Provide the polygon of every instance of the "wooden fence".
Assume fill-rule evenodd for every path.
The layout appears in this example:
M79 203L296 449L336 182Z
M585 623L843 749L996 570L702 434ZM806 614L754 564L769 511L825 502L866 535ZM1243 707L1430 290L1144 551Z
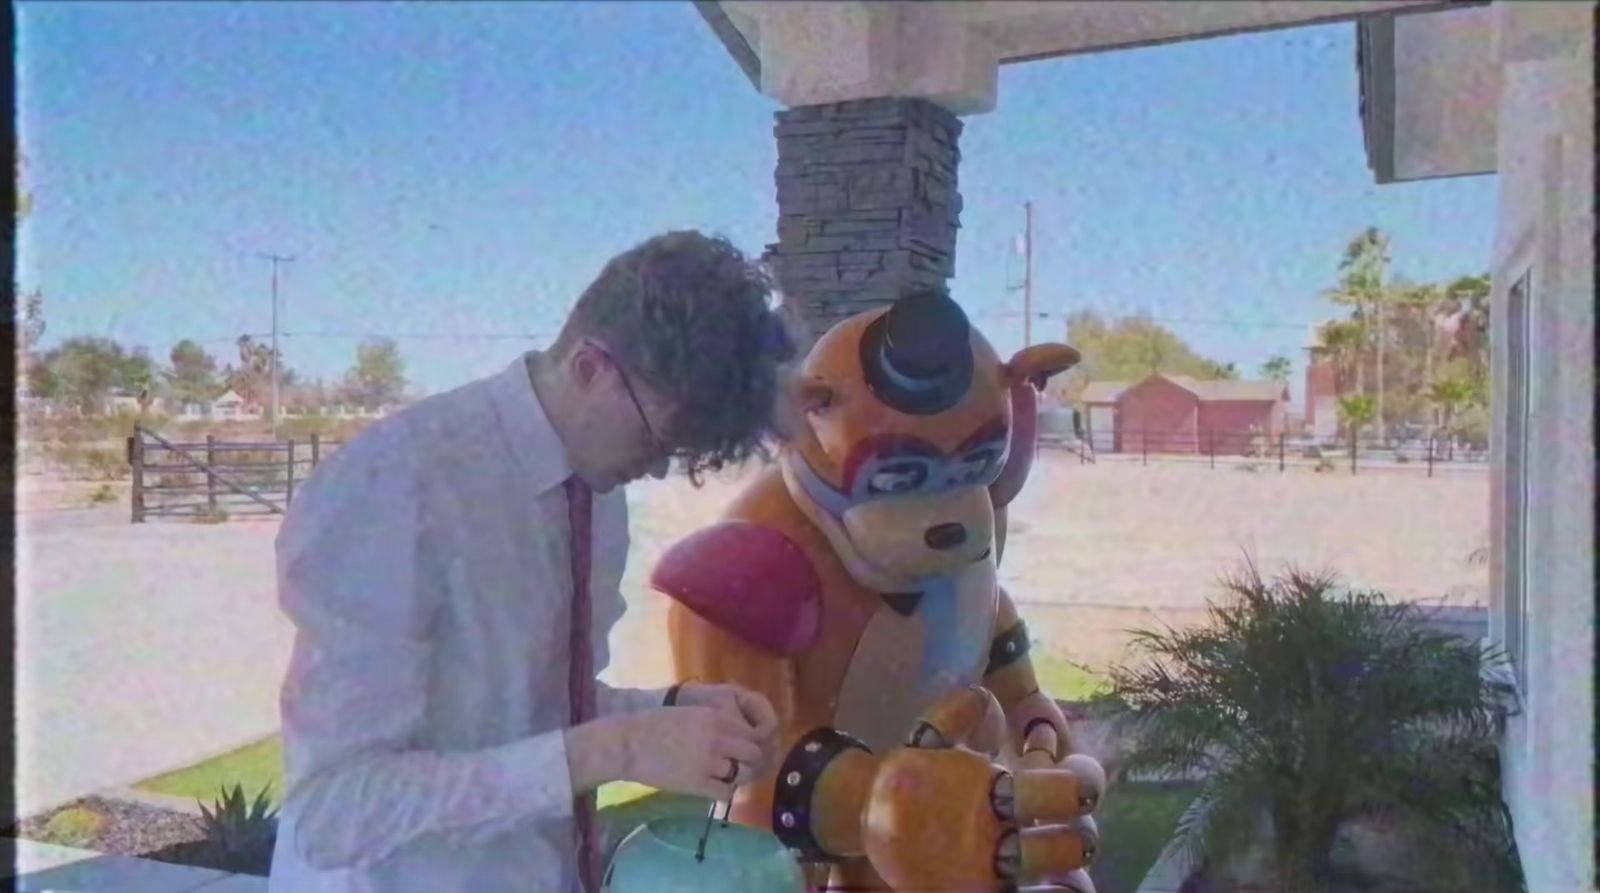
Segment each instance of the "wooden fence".
M126 441L132 480L131 523L142 523L154 517L221 520L234 516L283 514L293 499L296 487L341 443L312 435L308 441L219 441L209 434L204 442L177 443L141 427Z

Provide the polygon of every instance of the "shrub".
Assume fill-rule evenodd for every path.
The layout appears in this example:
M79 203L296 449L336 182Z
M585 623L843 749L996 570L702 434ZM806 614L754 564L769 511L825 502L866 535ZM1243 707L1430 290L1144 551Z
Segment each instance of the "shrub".
M124 451L111 448L88 448L84 454L84 470L92 480L118 480L128 477L131 472Z
M110 485L104 483L89 494L88 500L91 505L101 505L111 503L117 501L117 495Z
M268 789L264 786L253 802L247 805L242 785L236 784L232 790L221 789L221 797L208 809L204 802L200 803L206 838L227 870L265 874L270 865L277 832L277 810L269 809Z
M1374 820L1416 842L1412 860L1437 890L1522 890L1508 813L1499 796L1497 754L1502 690L1480 670L1503 659L1499 652L1423 626L1414 606L1390 603L1380 592L1336 590L1334 578L1291 571L1267 584L1251 566L1222 584L1230 600L1209 605L1210 624L1193 629L1138 632L1134 644L1153 659L1135 669L1114 669L1112 699L1128 708L1118 721L1133 743L1124 771L1196 772L1205 775L1199 794L1179 824L1179 837L1195 864L1224 865L1259 841L1254 832L1266 818L1279 888L1300 893L1329 890L1336 881L1333 859L1336 840L1358 822Z
M76 443L59 443L44 447L44 454L48 461L58 469L74 478L101 481L119 480L128 477L131 472L124 451L116 448L87 446Z
M62 846L87 848L93 845L109 824L107 817L91 809L80 807L69 807L58 812L46 823L43 834L50 841Z

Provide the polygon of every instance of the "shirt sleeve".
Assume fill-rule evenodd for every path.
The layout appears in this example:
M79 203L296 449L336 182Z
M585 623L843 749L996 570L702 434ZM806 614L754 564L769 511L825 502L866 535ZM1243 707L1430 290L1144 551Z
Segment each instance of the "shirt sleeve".
M570 817L573 797L562 730L479 751L435 752L414 746L426 716L432 650L429 631L443 590L443 572L420 510L416 481L404 452L376 439L364 444L358 437L305 483L276 540L280 605L298 629L281 699L286 773L285 811L294 815L295 850L306 863L323 870L371 865L422 835L468 829L483 823L539 817Z
M668 689L666 687L642 689L634 688L617 688L598 681L597 706L601 716L630 712L635 712L663 706Z
M595 665L600 671L610 664L609 635L626 610L626 600L622 593L631 544L626 499L620 489L598 498L595 534L601 550L616 557L599 568L594 580L594 606L597 634L593 641ZM640 711L663 706L668 688L635 688L613 687L597 679L596 709L601 716Z

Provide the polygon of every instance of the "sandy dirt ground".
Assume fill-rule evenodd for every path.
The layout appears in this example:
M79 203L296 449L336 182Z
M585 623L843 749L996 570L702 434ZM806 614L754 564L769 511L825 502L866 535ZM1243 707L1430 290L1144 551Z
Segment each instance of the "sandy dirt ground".
M104 507L88 508L70 493L83 487L30 487L18 516L16 689L19 805L25 814L107 787L123 785L212 756L271 732L277 726L277 688L293 633L274 605L272 541L277 523L243 520L217 525L178 523L131 525L126 496Z
M1459 470L1429 478L1418 469L1365 470L1355 476L1301 469L1248 471L1229 464L1101 462L1083 466L1074 455L1045 451L1011 512L1011 529L1001 570L1002 583L1017 601L1039 644L1089 667L1103 668L1126 655L1127 629L1201 620L1220 574L1239 568L1248 554L1266 575L1290 566L1334 572L1351 585L1377 588L1401 600L1454 605L1486 605L1488 572L1467 557L1488 540L1488 477L1482 469ZM625 588L631 610L613 632L610 679L620 684L652 685L670 677L669 658L660 642L666 600L645 588L649 566L682 532L715 520L742 483L731 475L696 490L678 479L635 486L631 493L634 543Z
M117 502L89 509L87 494L99 486L28 475L19 481L18 734L23 804L47 804L133 781L222 752L272 732L277 724L277 691L293 634L275 606L271 551L277 523L263 518L208 525L175 521L130 525L125 485L114 485ZM1288 563L1337 571L1354 584L1377 587L1406 600L1475 606L1486 600L1487 572L1467 557L1488 540L1488 479L1482 471L1458 471L1428 479L1416 469L1316 475L1307 469L1253 472L1196 464L1079 463L1075 456L1046 451L1016 505L1001 575L1043 646L1097 669L1124 655L1130 627L1200 620L1217 578L1250 554L1268 573ZM666 601L646 588L649 569L671 541L716 519L743 481L726 475L697 490L679 478L630 487L633 544L624 588L630 609L612 633L607 681L620 685L659 686L670 681L670 662L663 636Z

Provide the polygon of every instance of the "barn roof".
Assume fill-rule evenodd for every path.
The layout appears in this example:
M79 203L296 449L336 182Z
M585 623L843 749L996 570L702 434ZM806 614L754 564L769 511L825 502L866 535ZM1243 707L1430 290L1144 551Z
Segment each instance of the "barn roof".
M1195 382L1191 389L1196 391L1202 400L1210 402L1224 401L1274 402L1284 399L1284 392L1286 385L1283 381L1267 380L1210 380Z
M1114 403L1132 384L1128 382L1092 382L1084 388L1080 400L1086 404L1101 404Z
M1086 385L1076 401L1085 404L1110 404L1118 402L1125 392L1154 378L1162 378L1188 391L1202 402L1275 402L1284 399L1285 382L1269 380L1199 380L1189 376L1158 373L1136 382L1096 381Z
M1274 402L1282 399L1286 385L1283 381L1267 380L1199 380L1188 376L1157 374L1193 393L1203 402Z

